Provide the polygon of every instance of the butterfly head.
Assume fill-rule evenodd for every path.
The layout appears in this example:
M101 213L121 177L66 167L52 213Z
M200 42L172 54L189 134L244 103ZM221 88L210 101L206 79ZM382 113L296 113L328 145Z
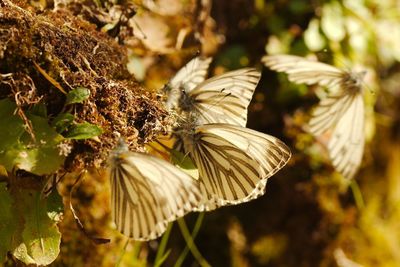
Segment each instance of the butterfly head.
M343 81L344 83L344 87L353 92L356 93L360 92L361 89L363 84L363 80L367 72L365 71L360 71L358 72L349 72L347 76L345 77Z
M121 152L125 152L129 150L127 145L123 139L124 138L119 138L119 139L114 150L115 151Z
M167 83L162 87L161 92L165 93L163 94L168 94L173 88L171 84L170 83L169 81L168 83Z
M193 109L194 103L195 102L194 98L189 95L183 87L181 91L181 96L179 100L179 107L184 111L190 111Z
M123 154L129 151L129 149L127 145L123 139L121 138L120 137L114 149L110 152L109 159L109 165L113 168L120 162L123 157Z
M184 84L175 85L175 86L170 83L168 83L162 89L163 93L167 96L165 102L166 108L170 110L175 109L181 109L186 111L190 108L191 102L190 104L191 99L188 95L185 88Z

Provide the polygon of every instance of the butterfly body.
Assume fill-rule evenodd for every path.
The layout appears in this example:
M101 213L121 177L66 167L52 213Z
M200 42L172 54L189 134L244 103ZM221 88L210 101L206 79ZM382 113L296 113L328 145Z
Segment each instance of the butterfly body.
M211 58L196 57L196 58L192 60L176 73L176 75L166 84L162 90L167 97L165 105L168 110L178 109L180 99L183 93L191 91L192 89L205 80L208 70L209 65L211 62Z
M363 79L366 73L365 71L362 71L358 72L344 72L344 75L343 75L341 87L344 88L345 88L349 91L350 95L352 93L356 94L362 92L362 85Z

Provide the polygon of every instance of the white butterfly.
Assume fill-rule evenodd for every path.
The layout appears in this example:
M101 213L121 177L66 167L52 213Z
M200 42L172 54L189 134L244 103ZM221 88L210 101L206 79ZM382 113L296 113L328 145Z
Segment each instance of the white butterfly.
M211 58L204 59L197 57L189 62L186 66L181 69L177 74L166 86L168 94L166 105L167 109L174 109L181 114L191 113L191 116L196 117L198 125L209 123L227 123L245 126L247 121L247 108L250 102L255 89L261 76L260 72L252 68L245 68L225 73L206 80L204 81Z
M189 125L188 130L182 129L177 131L177 133L183 141L184 152L188 154L198 169L199 173L199 181L201 185L204 199L206 202L205 210L211 210L223 205L236 204L249 201L256 198L264 193L267 179L273 175L285 165L291 157L291 153L288 147L280 140L272 136L258 132L254 130L235 125L217 123L197 126L193 128Z
M176 92L171 99L169 94L167 103L181 115L178 126L174 131L178 139L175 146L187 154L193 161L199 171L199 179L206 202L206 210L211 210L223 205L240 203L251 200L264 193L266 183L269 178L286 164L291 155L288 147L280 141L274 137L244 128L247 121L247 108L261 75L259 71L251 68L246 68L233 71L203 81L209 62L200 58L195 58L175 76L167 86L171 92ZM187 80L201 82L188 83ZM190 74L192 78L185 80Z
M353 178L361 163L364 146L364 106L361 81L365 73L363 72L356 73L345 71L323 63L311 61L304 58L290 55L274 55L270 56L264 56L262 60L266 66L274 70L287 73L290 81L297 83L304 83L309 85L316 84L327 87L329 90L327 98L322 99L312 114L312 118L309 123L311 133L317 137L327 132L332 131L327 148L334 167L345 177L349 179Z
M164 86L163 90L166 95L167 93L167 99L165 104L168 109L175 108L178 103L182 93L182 91L189 91L205 80L208 70L210 64L212 60L211 58L196 57L190 61L176 73L176 75Z
M202 195L197 181L168 162L144 153L134 152L129 151L126 145L121 141L116 149L111 154L109 162L110 167L111 193L112 219L121 233L136 240L147 240L154 239L161 235L166 229L168 223L180 217L193 210L202 210Z

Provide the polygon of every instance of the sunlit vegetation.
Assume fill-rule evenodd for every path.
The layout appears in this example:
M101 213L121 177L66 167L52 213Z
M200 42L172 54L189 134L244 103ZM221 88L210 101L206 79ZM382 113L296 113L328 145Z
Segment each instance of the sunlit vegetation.
M400 266L400 5L392 0L269 1L263 0L157 0L110 1L106 0L0 0L0 260L5 266L26 265L75 266L332 266L344 267L365 266ZM171 224L160 238L146 242L133 241L119 233L111 219L110 188L107 160L120 135L128 142L132 151L144 151L173 162L180 170L198 178L198 171L188 157L177 150L165 151L171 140L158 146L151 143L174 126L174 116L163 105L163 86L189 61L199 55L213 58L207 77L246 67L255 68L263 73L248 108L247 127L277 137L290 147L292 156L288 164L268 180L265 194L249 202L220 208L206 213L193 212ZM326 147L330 133L317 137L310 134L308 125L313 109L327 94L327 87L291 83L287 74L275 72L265 67L261 60L264 55L289 54L323 62L344 70L366 71L362 84L365 107L365 146L361 164L353 179L347 179L334 169Z

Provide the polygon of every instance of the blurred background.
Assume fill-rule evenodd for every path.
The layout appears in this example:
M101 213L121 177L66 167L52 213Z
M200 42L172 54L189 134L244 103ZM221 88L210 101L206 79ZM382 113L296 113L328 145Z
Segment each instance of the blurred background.
M132 0L137 13L129 21L134 37L125 34L122 26L115 39L127 49L129 56L128 69L146 89L157 92L184 64L199 54L214 57L209 76L244 67L255 67L263 72L249 109L248 127L281 138L292 150L293 156L287 166L268 181L266 194L258 199L238 206L226 207L205 214L195 241L198 250L211 266L335 266L344 267L367 266L400 266L400 63L400 3L396 0L332 0L328 1L284 0L267 1L259 0L178 0L140 1ZM320 88L295 85L288 81L286 75L273 72L265 68L260 61L263 55L279 53L308 56L344 69L362 69L368 71L364 80L366 111L366 142L362 166L350 186L339 173L334 171L323 143L306 132L304 128L310 117L310 110L319 100L318 96L323 92ZM61 253L53 266L153 266L162 239L144 243L129 241L111 228L108 198L108 178L93 170L93 179L84 179L74 195L78 210L88 232L96 236L111 237L110 244L96 245L78 231L71 215L67 210L61 225L62 238ZM186 243L176 222L168 238L164 238L165 252L170 251L163 266L201 266L190 252L181 262ZM193 213L184 218L190 230L199 222L199 214ZM102 30L110 32L116 29L121 20L121 15L115 21L104 26ZM97 5L112 7L115 2L101 2ZM62 194L69 192L67 188L60 188ZM109 15L116 10L108 8Z

